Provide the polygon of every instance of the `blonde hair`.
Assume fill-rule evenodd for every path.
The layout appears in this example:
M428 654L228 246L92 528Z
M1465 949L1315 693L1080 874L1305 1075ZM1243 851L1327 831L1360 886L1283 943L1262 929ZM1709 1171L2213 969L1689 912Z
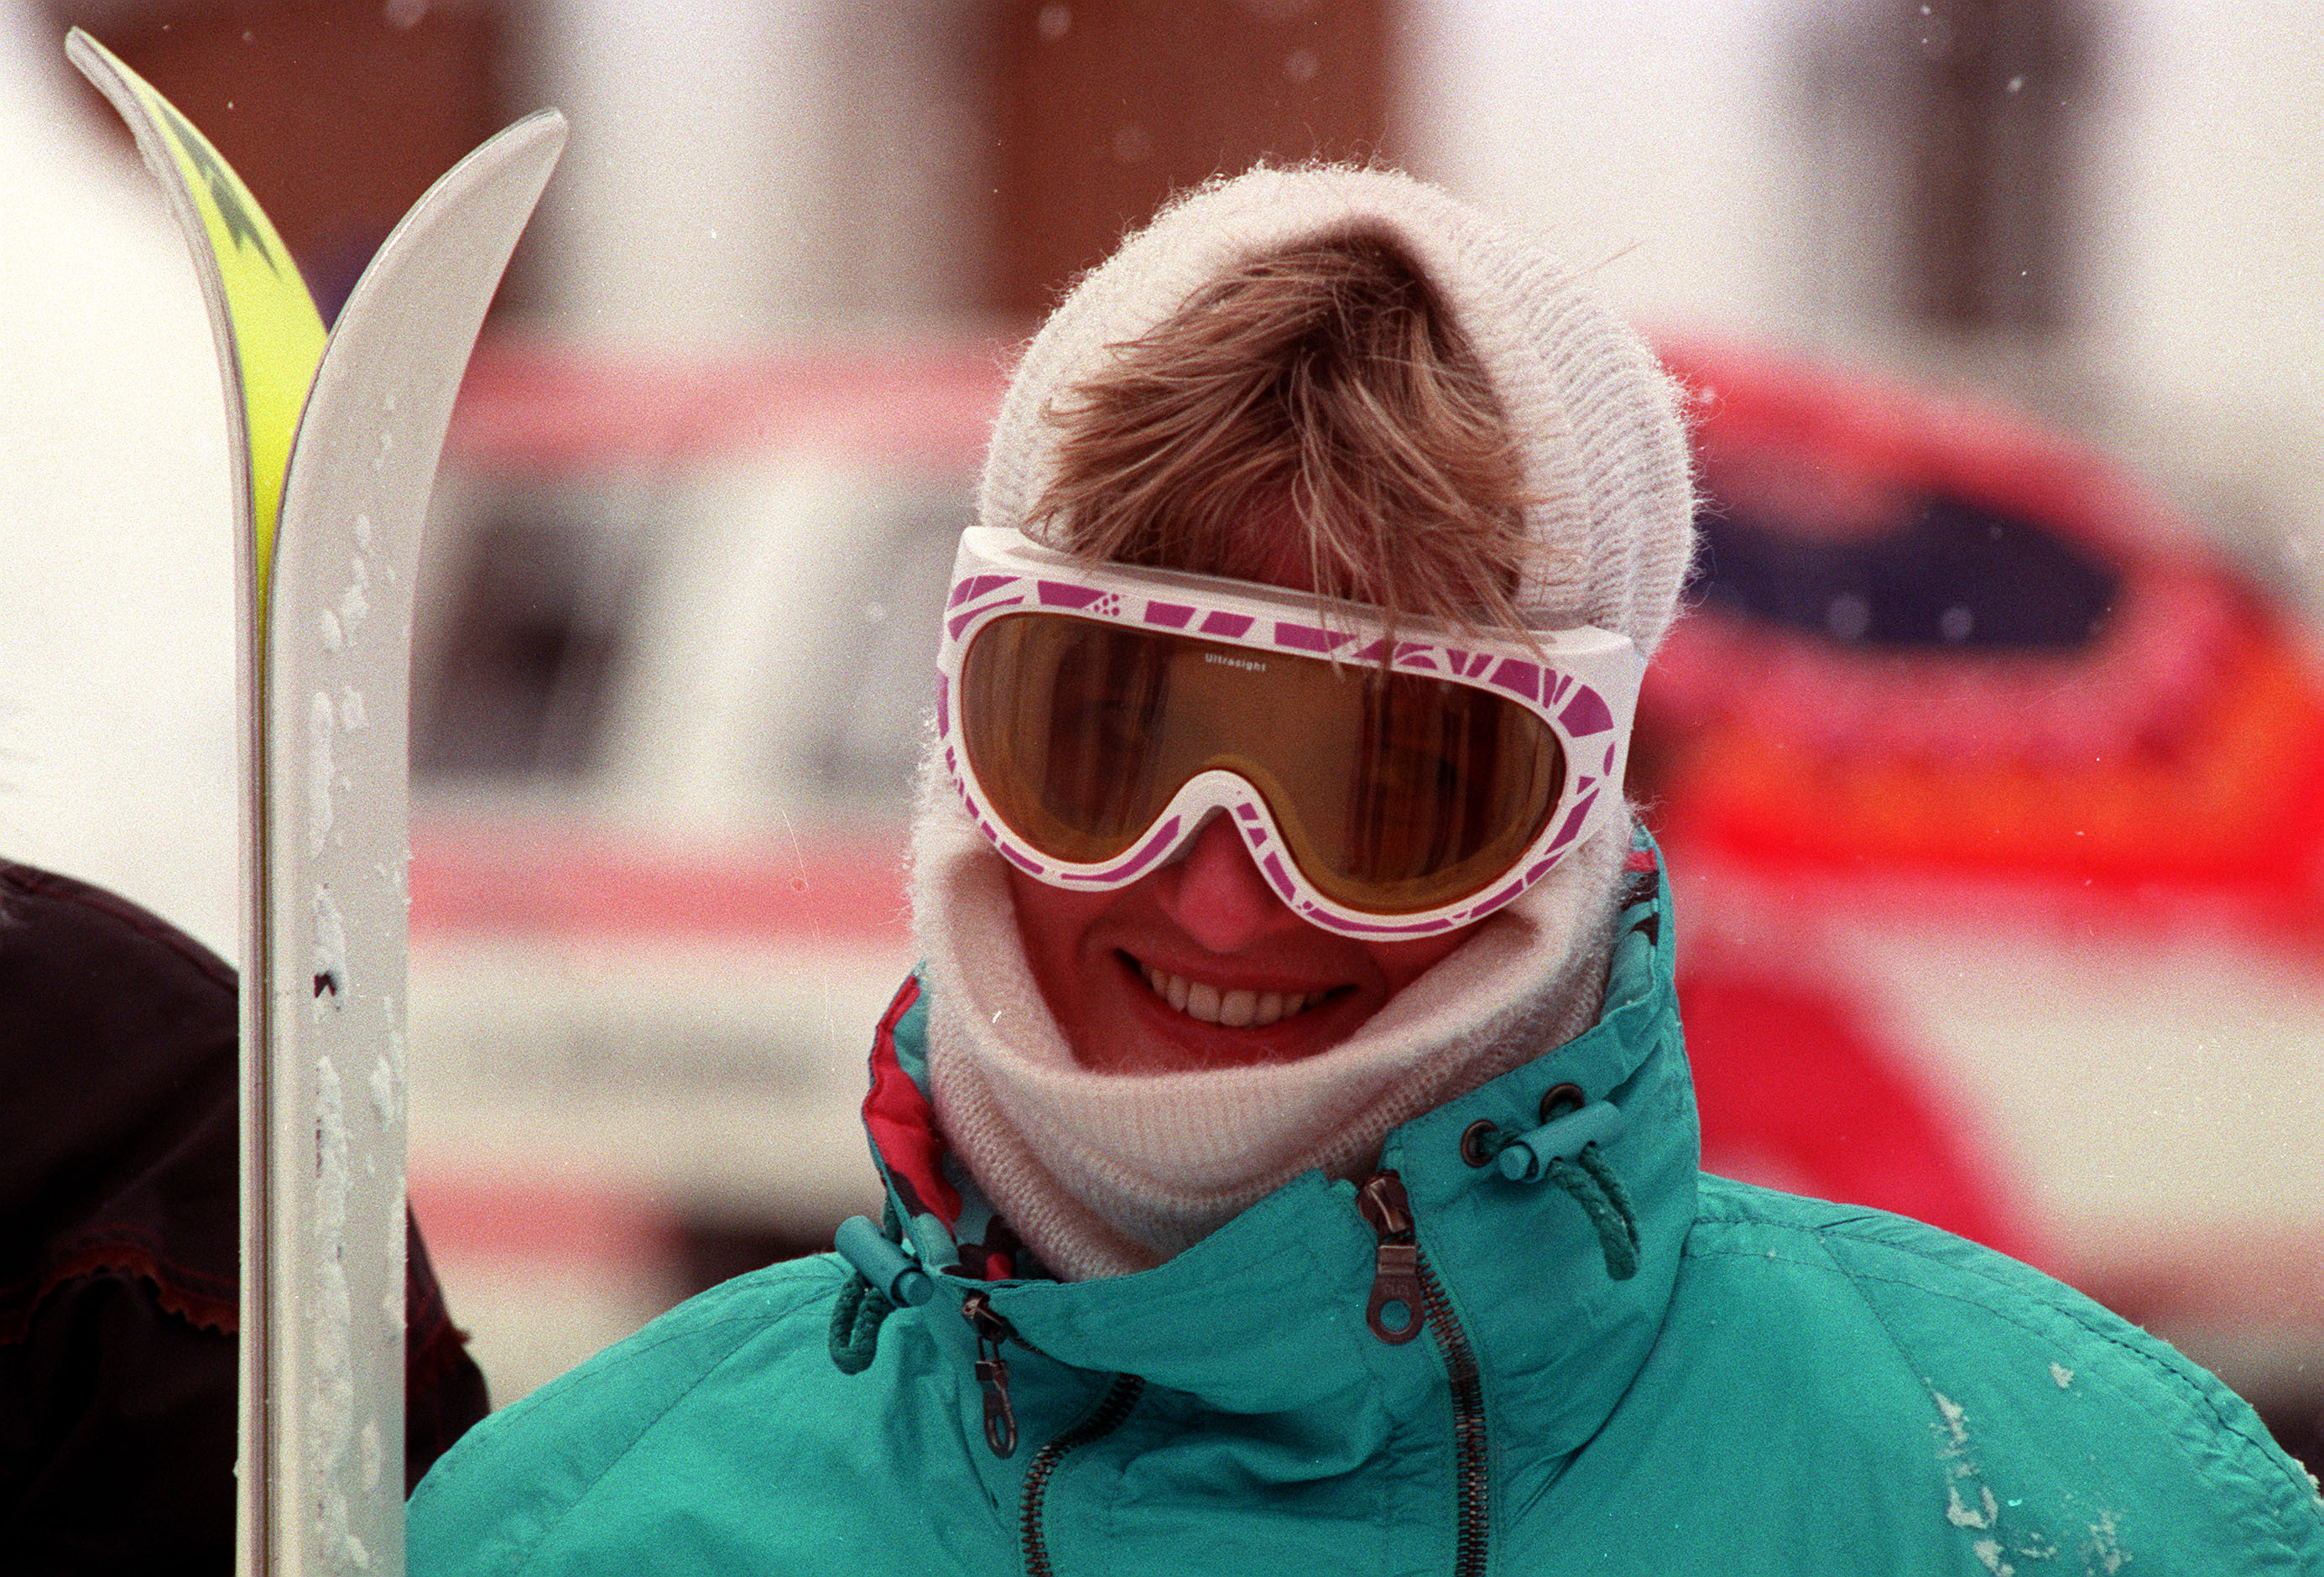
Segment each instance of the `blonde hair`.
M1256 578L1281 550L1281 532L1296 528L1315 591L1381 607L1392 624L1401 614L1437 618L1462 627L1523 628L1513 597L1528 546L1524 456L1477 354L1428 281L1391 241L1360 232L1302 245L1248 262L1211 281L1147 336L1109 347L1109 365L1043 412L1060 430L1054 478L1033 506L1028 531L1089 558Z

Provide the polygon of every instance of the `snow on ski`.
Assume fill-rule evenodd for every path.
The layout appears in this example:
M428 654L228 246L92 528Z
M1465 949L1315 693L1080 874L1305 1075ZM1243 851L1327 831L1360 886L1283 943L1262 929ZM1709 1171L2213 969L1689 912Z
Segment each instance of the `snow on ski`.
M546 111L515 124L471 154L429 189L378 251L327 337L281 240L231 170L164 99L78 29L68 51L126 119L186 231L208 301L226 389L230 448L240 474L244 787L242 1387L238 1564L244 1574L401 1571L404 1216L403 999L405 981L409 653L420 531L453 399L489 300L565 141L563 117Z

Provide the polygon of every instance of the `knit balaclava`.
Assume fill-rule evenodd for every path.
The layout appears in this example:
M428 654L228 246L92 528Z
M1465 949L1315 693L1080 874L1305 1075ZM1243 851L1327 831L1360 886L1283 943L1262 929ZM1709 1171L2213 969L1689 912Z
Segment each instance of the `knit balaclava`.
M1063 1040L1026 963L999 854L975 831L938 766L925 773L914 842L914 920L933 989L928 1058L938 1118L956 1154L1047 1268L1068 1279L1130 1272L1167 1259L1303 1170L1348 1176L1369 1167L1388 1130L1567 1039L1594 1020L1602 995L1614 898L1628 835L1618 827L1579 849L1337 1047L1295 1063L1161 1074L1098 1074L1081 1067ZM982 524L1022 529L1056 472L1058 430L1047 413L1104 368L1111 346L1148 335L1224 271L1317 241L1358 235L1388 241L1426 278L1480 357L1522 449L1533 555L1516 602L1537 626L1586 623L1623 632L1649 655L1673 620L1692 545L1690 472L1674 392L1639 338L1536 244L1411 178L1374 169L1264 169L1207 185L1167 209L1075 288L1028 346L996 422L979 499Z

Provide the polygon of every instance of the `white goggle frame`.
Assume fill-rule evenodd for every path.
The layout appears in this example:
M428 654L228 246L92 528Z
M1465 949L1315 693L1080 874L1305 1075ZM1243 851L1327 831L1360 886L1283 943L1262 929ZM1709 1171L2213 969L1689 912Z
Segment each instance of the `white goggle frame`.
M1388 669L1486 689L1515 700L1546 723L1565 753L1561 797L1535 840L1500 877L1453 902L1423 912L1387 913L1353 908L1327 898L1297 867L1260 792L1241 775L1216 768L1194 774L1121 855L1096 864L1064 863L1032 845L991 808L959 731L957 688L967 650L984 625L1004 615L1039 612L1310 659L1377 665L1384 653L1379 612L1365 605L1226 577L1080 560L1038 545L1010 528L969 527L963 534L940 641L936 721L944 761L976 825L1007 860L1042 881L1069 890L1111 890L1137 881L1180 851L1214 812L1227 815L1268 886L1304 919L1334 932L1372 941L1422 937L1470 925L1512 901L1549 872L1565 854L1623 815L1622 779L1644 661L1628 638L1590 626L1528 632L1529 641L1468 633L1432 621L1399 620Z

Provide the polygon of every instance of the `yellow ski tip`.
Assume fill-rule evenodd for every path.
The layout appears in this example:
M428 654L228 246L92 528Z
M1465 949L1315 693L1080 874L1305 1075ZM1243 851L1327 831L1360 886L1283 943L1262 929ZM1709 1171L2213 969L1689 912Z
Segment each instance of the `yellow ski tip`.
M130 127L148 166L166 189L196 257L228 388L228 413L247 484L254 584L263 604L290 448L325 344L326 329L294 261L263 208L212 144L165 97L85 30L74 28L66 39L67 56L112 103Z

